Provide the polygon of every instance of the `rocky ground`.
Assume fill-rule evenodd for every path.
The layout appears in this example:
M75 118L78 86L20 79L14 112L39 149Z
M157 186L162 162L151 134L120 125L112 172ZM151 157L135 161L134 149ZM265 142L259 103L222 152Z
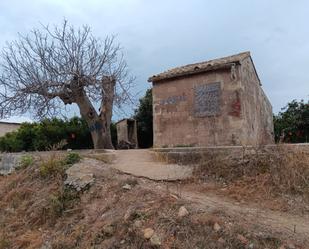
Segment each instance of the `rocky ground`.
M198 184L193 181L154 181L141 176L135 176L117 169L114 165L90 158L85 158L80 162L73 165L65 163L55 156L44 160L37 159L32 163L20 168L10 175L0 177L0 248L39 248L43 249L90 248L189 248L274 248L278 249L309 248L309 225L307 215L298 216L288 212L274 211L253 203L241 202L220 193L208 184Z

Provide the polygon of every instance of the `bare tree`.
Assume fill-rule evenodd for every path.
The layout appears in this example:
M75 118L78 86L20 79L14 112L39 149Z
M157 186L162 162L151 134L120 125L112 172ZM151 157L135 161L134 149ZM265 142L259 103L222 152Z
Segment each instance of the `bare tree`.
M36 118L59 115L65 113L64 105L75 103L79 108L81 116L87 121L92 137L95 148L112 148L110 128L113 106L119 107L130 99L129 92L133 82L133 78L129 76L126 63L121 52L121 47L115 43L114 37L107 37L104 41L92 36L89 25L76 29L65 20L62 25L51 28L43 25L41 29L35 29L27 36L19 35L19 39L11 43L7 43L1 54L0 70L0 118L4 118L29 112L33 113ZM96 112L96 102L100 106Z

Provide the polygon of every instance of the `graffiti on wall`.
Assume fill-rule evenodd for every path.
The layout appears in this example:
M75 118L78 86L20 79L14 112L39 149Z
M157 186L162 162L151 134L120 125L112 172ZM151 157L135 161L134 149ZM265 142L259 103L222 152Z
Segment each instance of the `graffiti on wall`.
M182 95L177 95L166 97L168 98L162 99L157 101L155 107L154 106L154 111L157 112L157 113L162 111L167 112L177 112L178 110L178 105L180 102L184 102L187 101L187 97L185 93L180 94Z
M194 89L194 112L195 116L199 117L203 117L212 116L220 114L221 91L221 87L220 82L215 82L217 83L213 83L197 86Z
M100 122L96 121L95 123L89 126L89 131L92 132L96 131L97 132L102 130L103 128L103 126Z
M187 100L186 95L184 93L181 95L173 96L169 96L168 98L160 100L160 105L174 105L180 102L185 101Z

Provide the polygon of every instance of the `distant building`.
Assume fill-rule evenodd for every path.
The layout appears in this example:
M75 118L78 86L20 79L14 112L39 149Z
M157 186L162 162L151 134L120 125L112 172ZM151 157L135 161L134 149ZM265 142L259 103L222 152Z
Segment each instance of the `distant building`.
M20 123L6 122L4 122L0 121L0 137L4 136L5 134L9 132L16 131L21 125Z
M122 119L116 123L117 133L117 139L118 147L121 148L138 148L137 129L137 123L135 119Z
M172 69L154 76L150 77L148 81L153 83L153 107L154 147L192 146L249 145L269 144L273 143L273 117L271 104L261 88L261 83L249 52L243 53L219 59L184 66Z

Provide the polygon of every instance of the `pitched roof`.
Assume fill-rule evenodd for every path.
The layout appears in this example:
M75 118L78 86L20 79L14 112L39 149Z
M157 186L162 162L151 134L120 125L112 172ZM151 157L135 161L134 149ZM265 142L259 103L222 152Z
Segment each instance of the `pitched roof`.
M189 64L184 66L174 68L153 76L148 79L148 82L155 82L159 81L178 77L183 76L200 73L202 72L214 70L218 69L232 67L230 66L234 63L238 63L248 57L250 57L250 52L245 52L226 57L211 60L193 64Z

